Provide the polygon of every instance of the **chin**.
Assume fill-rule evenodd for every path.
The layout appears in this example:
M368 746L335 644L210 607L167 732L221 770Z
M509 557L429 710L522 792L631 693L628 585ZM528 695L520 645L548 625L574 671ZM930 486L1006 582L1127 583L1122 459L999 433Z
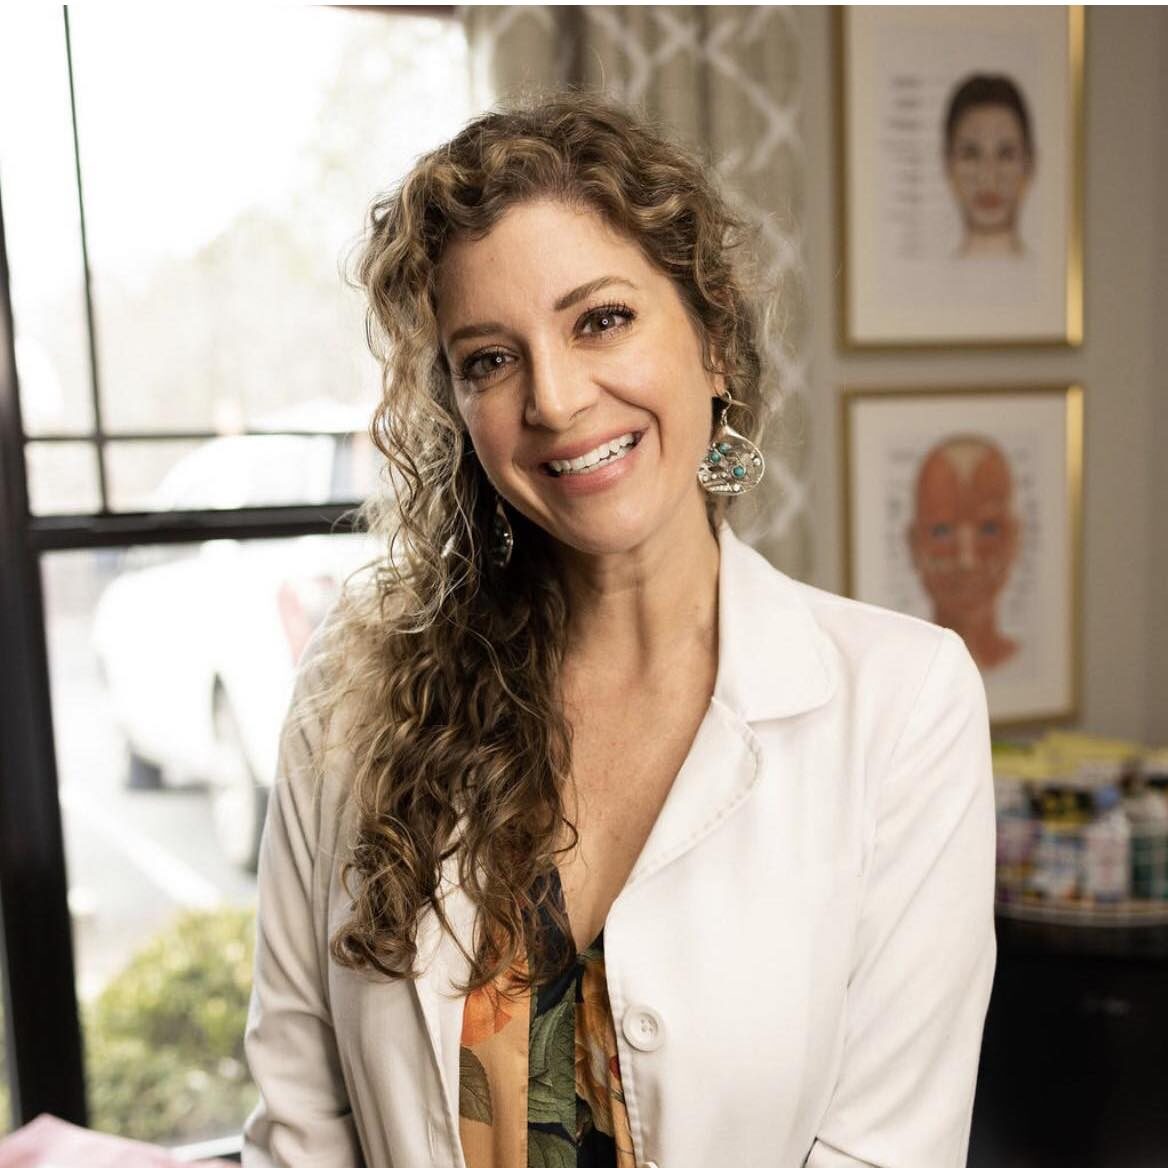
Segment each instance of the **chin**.
M634 552L677 527L682 508L648 508L643 500L631 506L626 503L612 507L594 506L575 515L564 517L557 522L538 522L555 542L563 547L584 555L597 556L619 555Z
M619 524L599 530L582 526L547 532L553 541L565 549L584 555L595 556L617 555L629 553L641 546L652 536L654 529Z
M1003 211L990 215L976 212L970 216L970 226L975 233L984 234L1007 234L1013 231L1016 216L1012 207Z

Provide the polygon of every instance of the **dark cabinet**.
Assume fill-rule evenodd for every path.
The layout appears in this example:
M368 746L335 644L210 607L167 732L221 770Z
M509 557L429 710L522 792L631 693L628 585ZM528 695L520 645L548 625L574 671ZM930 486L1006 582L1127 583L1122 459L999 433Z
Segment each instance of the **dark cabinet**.
M999 960L985 1031L971 1139L970 1168L1168 1168L1168 927L1087 929L998 920Z

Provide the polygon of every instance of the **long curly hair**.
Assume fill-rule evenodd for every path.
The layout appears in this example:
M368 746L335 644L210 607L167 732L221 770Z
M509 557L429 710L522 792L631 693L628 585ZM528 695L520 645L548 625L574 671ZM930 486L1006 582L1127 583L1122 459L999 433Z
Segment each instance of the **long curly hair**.
M387 543L373 587L347 590L335 615L331 655L338 668L326 704L345 703L345 744L354 768L350 792L357 834L342 873L353 902L351 914L330 940L336 962L397 978L416 976L416 922L429 907L449 931L443 908L443 867L456 854L458 880L478 911L466 992L530 962L518 983L537 984L572 956L552 938L567 931L566 912L549 894L549 876L560 854L573 848L577 833L570 816L571 730L557 694L570 611L549 536L508 507L516 542L509 566L494 567L487 546L496 497L460 423L436 322L436 274L445 246L454 238L482 238L512 206L546 197L598 213L673 281L702 338L707 368L715 361L735 399L750 407L737 429L756 437L764 415L758 322L738 255L747 233L697 159L633 115L597 96L570 91L479 116L446 144L421 157L399 186L373 201L355 275L368 300L366 339L382 367L383 393L370 429L388 464L390 490L364 504L364 519Z

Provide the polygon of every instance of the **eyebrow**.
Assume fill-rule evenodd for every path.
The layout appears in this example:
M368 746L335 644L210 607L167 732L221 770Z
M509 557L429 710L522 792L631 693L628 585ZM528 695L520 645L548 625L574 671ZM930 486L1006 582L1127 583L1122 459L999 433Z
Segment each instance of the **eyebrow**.
M600 277L576 288L560 297L553 306L555 311L561 311L576 304L602 288L615 284L621 284L635 289L635 285L627 279L619 276L611 275Z
M626 278L614 275L606 275L585 283L560 296L553 304L553 311L559 312L571 307L603 288L614 285L623 285L635 290L637 286ZM463 339L484 336L495 332L504 331L504 326L497 322L486 322L463 326L453 331L445 343L448 348Z

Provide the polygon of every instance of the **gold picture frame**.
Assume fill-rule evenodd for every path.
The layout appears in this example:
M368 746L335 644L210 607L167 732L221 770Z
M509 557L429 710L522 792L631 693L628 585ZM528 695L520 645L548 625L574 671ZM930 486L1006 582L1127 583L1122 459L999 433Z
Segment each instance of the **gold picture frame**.
M841 396L842 533L845 592L850 596L951 627L961 634L982 671L995 730L1067 722L1078 718L1081 696L1081 600L1083 452L1083 390L1079 384L845 389Z
M1035 347L1079 347L1083 339L1084 70L1086 23L1084 6L979 8L878 6L834 9L838 271L838 342L846 350ZM1004 154L1009 144L992 135L1021 127L1029 158L1027 176L986 178L992 146ZM953 137L965 123L980 133L959 144L971 154L958 173ZM1022 121L1000 103L1016 100ZM973 173L979 140L986 147ZM965 116L980 110L980 127Z

